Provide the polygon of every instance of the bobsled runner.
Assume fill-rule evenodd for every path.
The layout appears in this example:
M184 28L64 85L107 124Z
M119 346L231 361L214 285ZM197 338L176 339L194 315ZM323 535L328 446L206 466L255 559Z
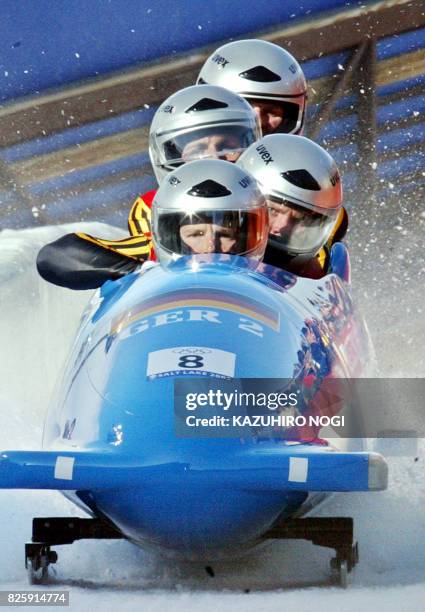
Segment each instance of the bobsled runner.
M157 264L142 274L134 272L118 280L106 282L94 296L84 314L57 396L48 412L40 451L2 451L0 458L0 488L56 489L86 511L91 518L34 518L32 542L26 544L25 559L31 583L46 581L50 564L58 560L52 546L66 544L82 538L125 538L140 546L210 565L214 560L227 555L234 556L270 538L301 538L336 550L331 564L342 586L359 558L350 517L306 517L316 502L331 492L383 490L387 485L387 465L382 455L363 451L361 439L330 437L322 429L249 426L230 434L196 435L179 430L179 414L175 409L177 383L219 386L249 379L289 380L302 392L298 409L306 415L319 400L321 415L326 408L326 395L321 394L322 385L328 380L363 376L369 349L368 334L350 298L348 254L340 243L332 252L330 273L320 280L300 278L276 268L237 257L219 255L182 258L166 269Z

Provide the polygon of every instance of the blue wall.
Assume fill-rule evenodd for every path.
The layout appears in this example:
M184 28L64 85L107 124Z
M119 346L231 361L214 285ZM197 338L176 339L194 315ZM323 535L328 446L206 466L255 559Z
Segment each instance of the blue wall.
M267 6L260 0L167 0L0 0L0 102L55 86L120 69L141 62L172 54L281 24L288 25L299 19L308 18L320 12L340 8L346 9L370 3L358 0L268 0Z

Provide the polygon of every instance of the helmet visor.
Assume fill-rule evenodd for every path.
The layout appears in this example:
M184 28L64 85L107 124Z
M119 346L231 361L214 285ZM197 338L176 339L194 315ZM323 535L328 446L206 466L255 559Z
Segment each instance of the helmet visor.
M328 238L339 213L339 209L326 209L326 211L320 212L303 207L290 201L281 199L268 195L267 200L269 208L269 242L274 246L288 253L297 254L309 253L314 254L321 248Z
M267 237L267 211L264 206L247 210L205 210L188 213L184 211L172 213L158 209L157 217L156 240L163 249L172 254L178 255L184 255L208 253L222 253L240 255L248 255L263 246Z
M206 158L215 158L235 162L244 150L254 142L258 136L256 124L252 121L252 125L224 125L216 124L206 127L192 129L176 135L163 143L163 157L162 164L172 169L190 161Z
M263 135L267 135L273 133L285 133L289 134L294 132L299 128L302 121L303 106L299 103L291 101L276 98L258 98L245 96L247 100L255 110L260 120Z

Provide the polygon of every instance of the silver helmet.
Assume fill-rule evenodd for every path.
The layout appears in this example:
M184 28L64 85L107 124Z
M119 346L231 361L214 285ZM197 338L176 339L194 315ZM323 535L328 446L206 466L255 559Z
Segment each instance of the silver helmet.
M167 173L186 162L207 157L213 157L235 162L242 151L261 136L259 121L251 106L240 96L221 87L195 85L181 90L172 95L161 104L154 115L150 130L149 153L156 177L160 184Z
M266 136L250 146L238 160L237 165L251 173L261 186L269 207L269 244L292 256L313 257L326 242L330 235L342 205L342 187L339 172L334 160L324 149L312 141L304 137L285 134L275 134Z
M250 39L227 43L216 50L205 62L199 74L197 84L219 85L239 94L245 98L255 107L255 101L261 103L272 112L279 113L282 120L272 128L271 123L267 130L262 120L263 134L270 133L301 133L304 124L307 95L307 85L302 69L294 57L278 45L260 39Z
M268 214L266 201L255 180L251 175L234 164L222 160L207 159L188 163L170 173L161 184L154 198L152 208L152 223L154 248L160 264L166 265L184 255L207 253L219 253L240 255L259 260L263 257L267 242L268 232Z

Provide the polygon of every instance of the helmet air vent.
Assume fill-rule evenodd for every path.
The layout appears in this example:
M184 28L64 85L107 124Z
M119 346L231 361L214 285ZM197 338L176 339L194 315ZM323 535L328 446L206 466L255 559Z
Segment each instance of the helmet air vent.
M280 81L281 77L264 66L257 66L245 71L240 73L239 75L241 78L257 82L273 82Z
M296 170L292 170L280 173L282 177L292 184L303 189L314 191L320 191L321 187L314 177L308 171L304 169L300 169Z
M216 109L227 108L228 104L224 102L215 99L207 98L202 98L185 111L187 113L200 111L204 111Z
M188 191L188 195L207 198L223 197L231 195L231 191L230 191L223 185L213 180L209 179L202 182L194 186Z

